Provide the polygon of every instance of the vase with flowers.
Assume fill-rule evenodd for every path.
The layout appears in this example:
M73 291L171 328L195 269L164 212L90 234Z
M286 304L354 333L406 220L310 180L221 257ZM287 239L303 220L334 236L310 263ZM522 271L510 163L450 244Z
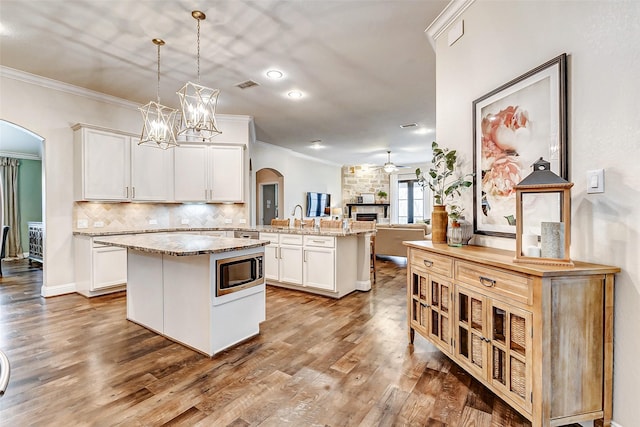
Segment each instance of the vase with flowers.
M432 192L434 204L432 215L432 243L447 243L447 229L448 217L453 221L457 222L463 209L457 203L463 189L471 187L473 174L461 174L456 170L458 158L456 150L440 147L435 140L432 144L432 164L426 175L418 167L415 172L419 183L422 187L428 186ZM447 205L450 211L447 212Z

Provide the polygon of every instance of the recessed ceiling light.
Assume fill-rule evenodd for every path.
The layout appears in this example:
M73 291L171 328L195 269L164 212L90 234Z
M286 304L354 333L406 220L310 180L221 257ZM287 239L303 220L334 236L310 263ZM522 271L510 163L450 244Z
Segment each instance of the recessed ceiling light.
M293 99L299 99L303 97L303 93L297 90L293 90L289 92L288 92L287 96Z
M319 149L322 148L321 142L323 141L320 139L316 139L318 140L312 140L311 143L311 148L315 149Z
M266 72L266 76L272 79L279 79L283 77L284 76L283 72L273 69Z

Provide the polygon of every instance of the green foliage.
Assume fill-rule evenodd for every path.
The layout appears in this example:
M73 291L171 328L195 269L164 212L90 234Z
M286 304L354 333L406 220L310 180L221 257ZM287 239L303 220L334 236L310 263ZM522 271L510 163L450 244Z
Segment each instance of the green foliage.
M433 157L432 158L432 165L425 176L421 169L417 168L415 172L418 179L418 183L423 187L428 186L433 194L435 205L448 205L449 209L449 215L452 219L457 220L462 212L463 208L455 203L462 190L471 187L472 183L471 179L474 173L462 175L456 172L457 156L456 150L451 150L447 148L440 148L435 140L432 144Z
M377 196L381 199L386 199L387 197L387 193L385 191L381 190L379 192L378 190Z

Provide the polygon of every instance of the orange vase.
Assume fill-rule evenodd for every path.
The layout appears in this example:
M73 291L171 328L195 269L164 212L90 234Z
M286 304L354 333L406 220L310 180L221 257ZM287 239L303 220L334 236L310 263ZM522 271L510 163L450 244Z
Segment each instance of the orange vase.
M431 224L432 226L432 243L447 243L447 231L448 215L446 209L444 205L435 205L432 214Z

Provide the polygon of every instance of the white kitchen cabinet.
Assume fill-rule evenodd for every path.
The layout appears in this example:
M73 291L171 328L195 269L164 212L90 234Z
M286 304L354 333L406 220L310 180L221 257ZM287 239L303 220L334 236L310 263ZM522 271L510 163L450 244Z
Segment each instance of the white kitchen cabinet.
M244 146L240 145L181 145L175 149L174 168L175 173L174 177L175 201L234 202L244 202Z
M74 133L74 160L76 172L74 190L76 200L104 200L123 201L129 199L130 185L130 150L131 138L128 134L112 132L104 129L88 127L83 125L76 125L73 127Z
M139 145L137 137L131 139L131 190L130 199L133 201L154 201L163 202L173 199L173 150L169 149L165 150L149 146Z
M76 200L117 201L167 201L172 199L172 151L137 145L138 136L89 125L77 124L72 127L74 131L74 156L75 172L74 195Z
M127 281L127 249L94 244L92 237L82 236L74 236L75 264L75 279L77 292L85 296L90 297L118 291L124 289Z
M303 285L306 286L333 291L335 290L335 250L331 249L312 247L304 247L303 279Z
M272 242L265 247L265 278L268 280L301 285L303 282L303 250L302 245L303 241L301 235L296 235L269 233L260 233L260 239Z
M303 286L305 286L334 291L336 283L335 278L335 242L336 238L327 236L304 236Z

